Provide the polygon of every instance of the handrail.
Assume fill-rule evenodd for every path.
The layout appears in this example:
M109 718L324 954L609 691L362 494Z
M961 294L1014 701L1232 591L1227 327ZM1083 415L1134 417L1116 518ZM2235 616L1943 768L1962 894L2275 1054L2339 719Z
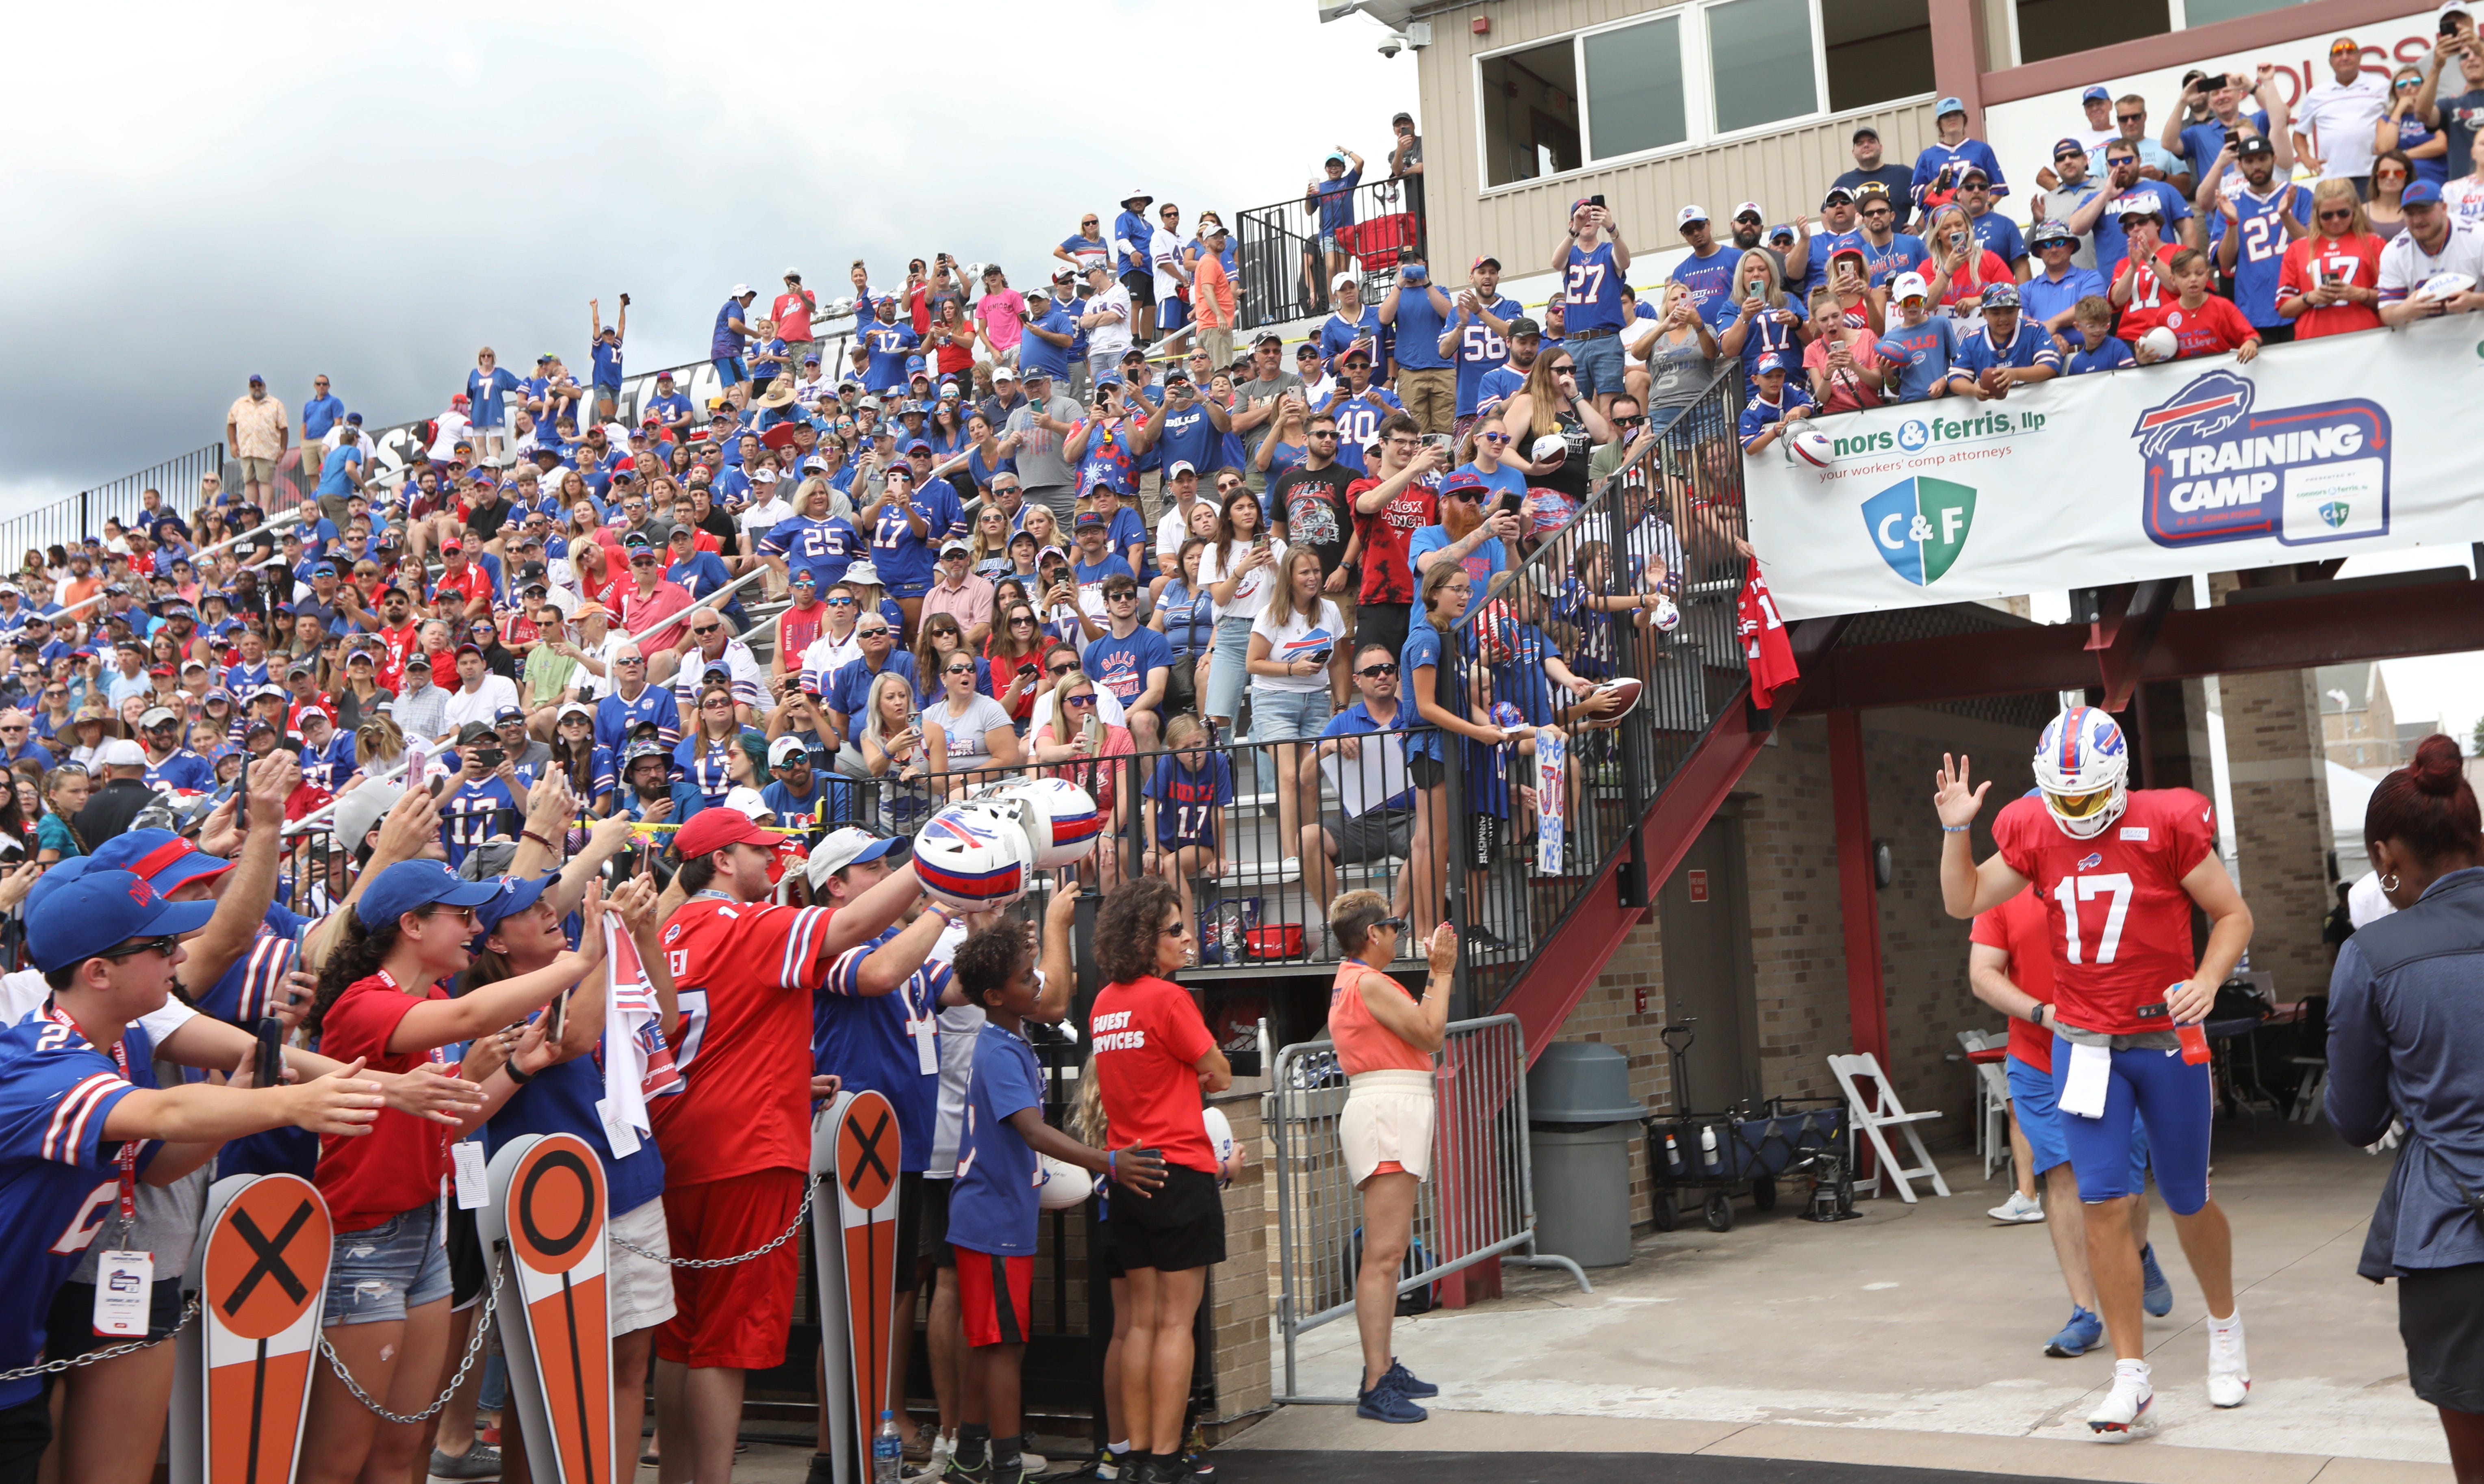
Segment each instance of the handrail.
M1361 280L1365 304L1373 304L1394 280L1400 254L1425 250L1422 176L1366 179L1348 191L1322 196L1315 205L1300 196L1237 212L1237 321L1244 330L1328 313L1332 261L1343 264Z

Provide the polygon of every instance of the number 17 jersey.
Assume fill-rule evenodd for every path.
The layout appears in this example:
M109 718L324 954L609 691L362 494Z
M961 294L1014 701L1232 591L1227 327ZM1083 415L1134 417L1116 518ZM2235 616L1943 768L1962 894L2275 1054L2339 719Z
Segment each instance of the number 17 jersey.
M2190 978L2196 967L2191 928L2192 903L2180 880L2214 851L2216 831L2210 800L2188 789L2131 791L2123 814L2095 837L2077 839L2064 833L2036 794L2012 801L1994 818L1993 834L2002 860L2030 880L2044 904L2051 941L2058 1019L2077 1028L2114 1036L2172 1030L2163 1015L2142 1019L2138 1008L2162 1004L2170 987Z

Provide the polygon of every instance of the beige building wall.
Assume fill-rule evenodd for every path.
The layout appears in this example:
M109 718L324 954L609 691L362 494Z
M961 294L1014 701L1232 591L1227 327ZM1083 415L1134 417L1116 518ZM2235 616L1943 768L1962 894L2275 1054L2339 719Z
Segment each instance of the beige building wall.
M1701 146L1614 168L1594 168L1486 191L1479 157L1477 57L1655 11L1646 0L1505 0L1433 13L1434 44L1418 52L1423 138L1426 227L1431 261L1458 269L1479 254L1492 253L1511 278L1550 271L1554 241L1563 236L1571 202L1603 193L1634 255L1679 250L1674 215L1684 203L1701 203L1721 226L1739 201L1756 200L1773 223L1817 210L1827 184L1853 164L1849 142L1855 123L1870 121L1882 132L1888 161L1907 164L1935 136L1930 95L1858 110L1738 143ZM1472 36L1470 19L1489 15L1490 35Z

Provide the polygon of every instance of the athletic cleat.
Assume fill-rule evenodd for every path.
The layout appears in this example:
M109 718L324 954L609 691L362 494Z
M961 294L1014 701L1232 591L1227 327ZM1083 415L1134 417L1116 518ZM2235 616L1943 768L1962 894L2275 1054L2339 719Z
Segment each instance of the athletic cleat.
M2088 1419L2092 1432L2106 1441L2120 1441L2153 1429L2152 1391L2147 1362L2118 1360L2113 1385L2104 1402Z
M435 1447L429 1460L428 1472L431 1477L451 1480L475 1480L497 1478L501 1473L502 1462L500 1450L477 1442L463 1454L451 1456Z
M2251 1383L2245 1351L2244 1330L2238 1312L2223 1324L2211 1318L2208 1325L2209 1345L2208 1394L2213 1405L2222 1409L2237 1408L2247 1401Z
M2143 1303L2146 1312L2151 1316L2162 1317L2168 1314L2173 1305L2173 1290L2153 1253L2152 1244L2143 1246L2142 1256L2144 1288Z
M2008 1201L1999 1206L1988 1208L1987 1215L1996 1222L2007 1224L2020 1224L2040 1223L2046 1219L2039 1201L2013 1190Z
M1364 1418L1392 1423L1415 1423L1426 1420L1429 1414L1400 1391L1390 1375L1385 1373L1380 1381L1358 1395L1357 1416Z
M1091 1477L1108 1484L1118 1484L1126 1469L1127 1453L1116 1454L1109 1449L1099 1446L1096 1456L1079 1471L1079 1476Z
M1390 1369L1384 1374L1384 1379L1393 1380L1401 1392L1410 1398L1427 1398L1440 1395L1440 1389L1437 1385L1419 1380L1393 1357Z
M2076 1305L2068 1321L2059 1333L2045 1343L2044 1354L2054 1358L2075 1358L2096 1347L2102 1341L2103 1330L2100 1315Z

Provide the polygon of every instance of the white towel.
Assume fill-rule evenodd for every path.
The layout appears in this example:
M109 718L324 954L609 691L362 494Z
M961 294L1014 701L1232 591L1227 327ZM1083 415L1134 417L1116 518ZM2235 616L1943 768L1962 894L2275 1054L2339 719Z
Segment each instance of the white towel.
M606 1093L597 1109L614 1157L627 1158L652 1131L647 1099L676 1088L682 1080L662 1033L661 1007L634 941L615 916L606 915L602 926L606 935L607 1003L602 1055Z

